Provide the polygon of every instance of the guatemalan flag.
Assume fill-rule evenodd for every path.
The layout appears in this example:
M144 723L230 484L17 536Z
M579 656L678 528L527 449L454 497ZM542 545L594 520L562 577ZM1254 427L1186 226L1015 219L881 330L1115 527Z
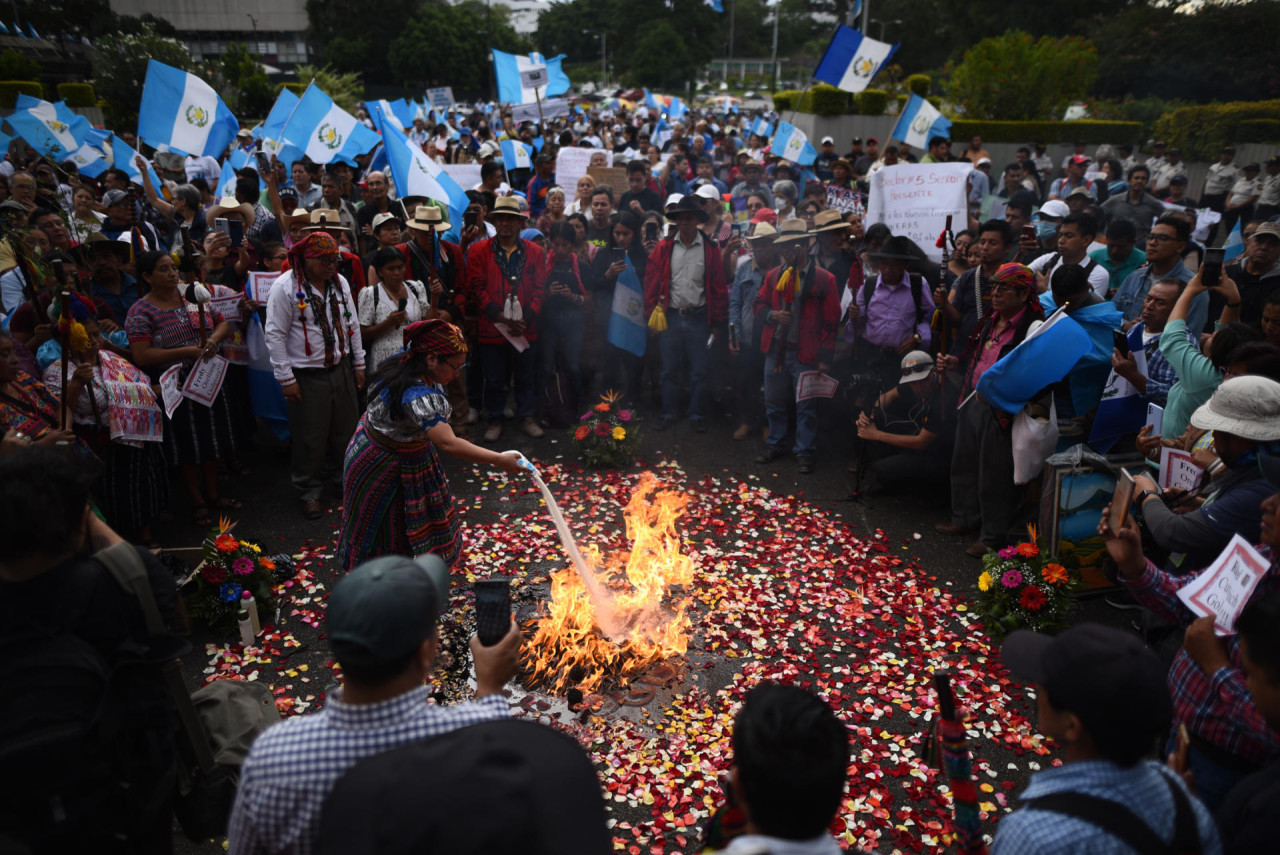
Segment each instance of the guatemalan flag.
M779 157L801 165L812 164L816 157L816 151L808 141L804 133L787 122L779 121L777 133L771 145L771 153Z
M562 94L570 90L571 82L560 66L564 55L548 59L537 53L526 56L510 54L493 49L493 58L499 101L514 104L534 103L538 99Z
M78 150L88 139L91 126L86 118L75 113L62 102L52 103L20 93L15 101L15 111L6 118L13 130L39 153L61 160L69 153Z
M138 136L153 146L165 145L179 153L217 157L234 141L239 128L239 122L212 87L196 76L154 60L149 60L139 113Z
M433 160L418 146L411 143L403 132L388 126L382 138L398 197L422 196L448 206L451 229L442 236L456 241L460 233L463 213L469 202L462 188Z
M534 151L533 147L518 140L509 140L502 140L500 144L504 166L508 171L518 169L533 169L532 159Z
M111 141L113 166L127 173L132 183L143 186L142 176L135 162L139 153L118 137L113 135ZM153 187L161 194L165 194L166 185L161 181L148 161L146 167Z
M369 151L379 142L378 133L362 124L340 107L313 83L305 90L281 134L286 142L295 146L314 163L323 165L338 160L354 165L356 156Z
M917 148L926 148L930 138L935 136L950 137L951 122L925 99L918 95L912 93L891 135L893 138Z
M757 117L750 127L749 133L757 136L764 140L770 139L774 133L774 126L769 123L762 117Z
M223 162L218 184L214 191L214 195L220 198L235 195L235 187L237 176L236 170L231 161L229 160Z
M1244 244L1241 227L1242 218L1238 218L1232 230L1223 246L1224 250L1224 261L1228 262L1243 254L1244 249Z
M643 88L645 106L651 109L661 111L663 105L658 100L647 88Z
M881 68L887 63L899 46L876 41L844 25L839 25L822 60L813 75L817 79L846 91L857 93L863 91Z
M660 117L657 122L652 132L650 142L654 145L660 148L664 147L671 137L671 129L665 118Z
M643 289L629 256L624 256L626 267L616 280L607 338L610 343L639 357L644 356L648 334L644 310Z
M80 148L65 157L64 162L74 163L79 173L92 178L97 178L112 164L108 162L106 151L87 140Z
M686 112L686 108L679 97L672 97L668 110L668 115L673 121L682 119Z
M983 373L976 390L986 402L1007 413L1017 413L1044 388L1063 379L1083 356L1092 350L1092 340L1082 326L1065 313L1065 309L1059 309L1012 350Z

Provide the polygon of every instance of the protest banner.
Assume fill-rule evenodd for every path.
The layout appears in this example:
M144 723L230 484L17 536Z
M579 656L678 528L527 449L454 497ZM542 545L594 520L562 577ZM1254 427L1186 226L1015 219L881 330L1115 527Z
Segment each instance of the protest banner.
M1191 582L1178 590L1177 596L1193 613L1201 617L1214 617L1215 633L1220 636L1235 634L1235 622L1262 577L1268 572L1269 562L1240 535L1236 534L1217 559Z
M433 88L427 89L427 98L428 102L433 109L440 110L450 108L455 102L451 86Z
M465 191L473 188L481 182L481 164L443 164L441 169L448 175Z
M974 167L966 162L935 164L901 164L884 167L871 175L868 209L864 224L885 223L895 235L904 235L916 243L934 263L941 262L941 249L935 245L950 215L957 222L966 222L968 217L967 196L967 177Z
M547 120L563 116L568 116L570 112L570 104L568 98L543 98L542 103L542 117ZM521 104L512 106L512 118L518 124L525 122L539 122L539 116L538 107L536 103Z
M596 149L571 147L560 149L556 162L556 183L566 190L566 197L571 200L576 190L578 178L587 173L593 157L603 156L606 167L612 166L612 152ZM615 198L625 191L625 179L621 189L615 187Z
M860 215L864 213L860 194L852 189L843 187L829 186L827 190L827 207L840 211L841 215L856 214Z
M183 397L211 407L221 388L225 377L229 361L220 355L215 355L208 359L197 359L180 391Z

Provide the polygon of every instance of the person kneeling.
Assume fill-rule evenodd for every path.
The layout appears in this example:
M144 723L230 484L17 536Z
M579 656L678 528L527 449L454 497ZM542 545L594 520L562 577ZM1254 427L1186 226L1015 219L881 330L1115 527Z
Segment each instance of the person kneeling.
M903 481L924 482L946 479L954 441L955 421L947 418L954 411L946 409L945 398L955 399L955 389L949 388L945 376L934 371L934 361L925 351L911 351L901 360L902 375L897 386L881 395L873 417L863 413L857 421L858 438L865 443L876 443L868 451L876 458L866 470L866 478L859 491L862 496L891 490Z

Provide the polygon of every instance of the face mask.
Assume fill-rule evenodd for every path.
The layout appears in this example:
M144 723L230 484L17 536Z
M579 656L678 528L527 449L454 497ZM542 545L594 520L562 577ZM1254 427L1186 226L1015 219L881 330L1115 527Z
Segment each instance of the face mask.
M1041 221L1036 223L1036 232L1039 239L1044 240L1052 237L1056 234L1057 228L1057 223L1045 222Z

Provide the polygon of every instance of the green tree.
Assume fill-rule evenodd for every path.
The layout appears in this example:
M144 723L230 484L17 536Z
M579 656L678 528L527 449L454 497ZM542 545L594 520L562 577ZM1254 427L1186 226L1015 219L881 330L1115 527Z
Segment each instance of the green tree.
M108 124L122 131L135 128L148 61L152 59L188 71L193 70L190 56L185 45L176 39L161 35L150 24L143 24L140 33L127 35L119 33L101 38L96 43L97 50L94 62L94 78L92 82L98 95L106 102L105 113Z
M1036 120L1059 118L1068 104L1085 96L1095 79L1098 61L1097 49L1087 40L1076 36L1057 38L1043 36L1038 39L1025 32L1011 30L998 37L984 39L965 52L962 61L950 70L948 97L971 119Z
M388 56L394 81L412 87L447 85L463 91L488 91L491 87L491 73L488 58L489 47L508 52L527 53L530 47L511 27L507 7L490 8L476 0L456 4L424 2L402 32L390 45Z
M416 14L421 0L387 0L357 8L346 0L307 0L308 39L319 51L320 61L338 72L356 73L371 84L392 84L394 79L389 60L388 41L394 34L402 33ZM435 40L431 39L422 44L423 53L427 53L436 47Z
M37 61L29 59L11 48L0 54L0 80L40 81L42 73L42 65Z
M299 65L296 70L300 85L304 88L312 82L335 102L340 107L353 115L363 99L364 85L359 74L338 72L328 66L318 67L310 65Z
M259 57L242 44L229 44L223 56L205 70L203 76L219 93L232 112L242 119L264 118L274 102L276 91L264 72Z

